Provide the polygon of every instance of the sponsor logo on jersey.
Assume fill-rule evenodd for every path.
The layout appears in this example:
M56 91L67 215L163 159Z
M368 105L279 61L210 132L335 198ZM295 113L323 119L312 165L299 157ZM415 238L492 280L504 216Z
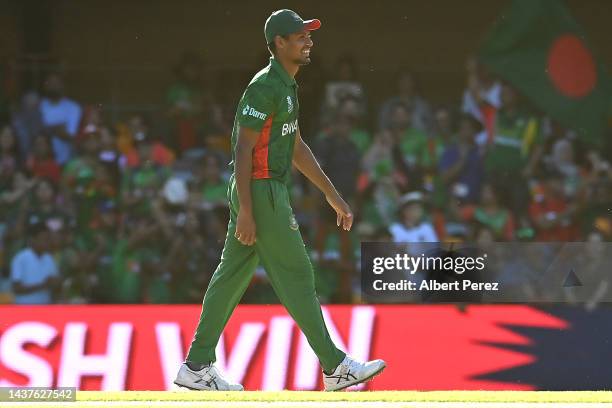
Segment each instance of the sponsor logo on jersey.
M259 119L264 120L266 119L267 115L258 111L252 107L251 107L247 104L244 108L242 112L243 115L249 115Z
M291 113L293 110L293 103L291 97L292 96L287 96L288 109L288 113Z
M296 132L298 127L298 121L297 119L292 122L283 124L282 129L282 136L284 136L288 134Z

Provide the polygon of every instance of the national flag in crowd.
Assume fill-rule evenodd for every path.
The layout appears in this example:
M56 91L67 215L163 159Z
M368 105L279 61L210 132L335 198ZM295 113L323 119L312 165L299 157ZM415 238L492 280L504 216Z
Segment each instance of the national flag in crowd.
M609 78L602 64L598 62L587 42L583 31L560 0L514 0L501 15L482 45L479 54L480 60L493 72L516 88L530 100L536 108L544 112L563 125L573 129L588 141L596 143L601 140L612 101Z

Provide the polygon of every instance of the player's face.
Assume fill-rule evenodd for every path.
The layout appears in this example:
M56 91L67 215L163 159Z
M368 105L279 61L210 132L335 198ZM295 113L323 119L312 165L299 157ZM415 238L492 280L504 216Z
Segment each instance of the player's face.
M304 31L292 34L289 35L285 49L287 58L298 65L306 65L310 63L310 51L313 46L313 42L309 31L305 30Z

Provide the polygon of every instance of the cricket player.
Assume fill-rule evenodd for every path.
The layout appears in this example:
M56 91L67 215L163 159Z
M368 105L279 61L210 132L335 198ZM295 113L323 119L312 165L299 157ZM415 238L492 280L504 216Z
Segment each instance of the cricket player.
M314 275L291 205L287 186L293 165L323 192L329 204L337 214L337 226L349 231L353 222L353 214L320 167L311 150L301 138L298 123L299 106L295 76L301 66L309 64L313 42L309 33L322 25L317 19L305 21L294 12L286 9L273 12L265 24L265 37L272 56L269 65L255 75L244 92L238 106L231 138L233 171L228 192L230 221L221 260L214 274L204 297L200 320L185 362L181 366L175 381L177 385L196 390L243 390L243 386L231 382L223 376L215 366L215 350L223 329L250 282L256 266L261 262L278 297L301 329L318 358L323 369L324 386L327 391L339 390L368 380L385 369L385 361L377 360L363 363L355 360L337 348L330 338L315 290Z

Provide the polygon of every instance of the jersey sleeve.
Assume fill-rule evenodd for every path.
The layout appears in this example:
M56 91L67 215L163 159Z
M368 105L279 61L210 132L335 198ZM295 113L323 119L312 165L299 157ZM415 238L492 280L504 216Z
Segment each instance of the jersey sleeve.
M243 96L239 105L238 120L239 125L260 132L267 121L274 115L275 109L275 96L272 88L264 85L257 84L253 84L248 87Z

